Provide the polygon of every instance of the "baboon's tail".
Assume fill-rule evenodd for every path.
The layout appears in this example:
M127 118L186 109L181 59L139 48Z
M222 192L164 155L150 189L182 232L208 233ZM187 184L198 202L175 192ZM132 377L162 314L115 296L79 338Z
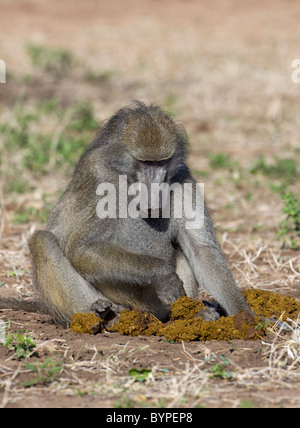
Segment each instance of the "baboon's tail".
M20 301L16 299L0 298L0 309L9 309L19 311L17 310L22 310L26 312L30 312L47 314L48 312L46 306L42 301L42 300L35 299L37 300L22 300Z

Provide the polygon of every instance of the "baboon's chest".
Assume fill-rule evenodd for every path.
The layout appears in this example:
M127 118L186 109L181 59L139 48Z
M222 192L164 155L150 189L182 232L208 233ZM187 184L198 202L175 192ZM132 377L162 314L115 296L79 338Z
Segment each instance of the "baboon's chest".
M163 220L161 221L154 219L156 221L139 219L127 219L124 223L120 222L118 223L115 234L115 243L136 252L143 254L149 254L150 256L162 258L166 260L171 260L173 253L173 247L171 243L172 239L172 234L168 222Z

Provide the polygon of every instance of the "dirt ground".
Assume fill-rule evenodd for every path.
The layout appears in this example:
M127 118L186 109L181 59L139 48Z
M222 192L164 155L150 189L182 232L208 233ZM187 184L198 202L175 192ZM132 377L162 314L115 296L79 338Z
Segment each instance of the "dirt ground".
M6 61L7 83L0 85L0 120L11 120L20 105L32 113L43 102L58 97L60 109L68 109L83 99L93 106L98 122L105 120L117 109L135 99L156 103L165 107L186 127L191 143L189 165L199 180L205 182L205 194L212 211L219 238L236 280L241 288L261 288L300 298L300 250L282 249L276 238L282 215L282 199L269 188L270 177L249 174L250 167L260 154L271 161L282 156L292 158L300 165L299 114L300 85L292 82L292 60L299 58L300 4L297 0L268 0L247 2L238 0L161 0L90 0L84 1L0 0L0 57ZM11 331L26 330L37 346L26 360L18 358L10 348L0 345L0 407L170 407L300 407L300 326L294 322L290 333L271 330L264 340L248 341L171 343L159 337L129 337L107 332L96 336L79 335L52 324L49 316L1 310L0 321L10 322ZM22 171L22 177L29 185L24 193L5 192L10 169L21 163L20 154L4 150L6 136L0 127L0 292L3 297L27 298L32 296L31 265L27 244L29 236L44 224L37 219L23 223L14 222L15 213L27 206L43 209L47 193L53 203L70 178L70 171L37 172L29 169ZM74 60L69 74L53 78L34 68L25 48L28 43L69 50ZM63 122L48 115L36 125L40 131L58 134ZM226 153L239 164L238 168L228 165L220 168L211 164L209 154ZM150 370L142 381L131 373L132 368ZM295 194L300 195L299 181L291 181L290 188Z

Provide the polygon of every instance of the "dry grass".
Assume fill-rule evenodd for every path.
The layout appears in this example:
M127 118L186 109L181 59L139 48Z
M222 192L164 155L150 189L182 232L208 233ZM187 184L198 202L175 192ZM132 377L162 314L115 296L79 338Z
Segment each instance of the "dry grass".
M300 275L300 256L298 252L291 253L288 257L284 255L284 252L276 246L268 245L263 245L259 242L251 245L251 249L247 251L244 247L244 242L240 243L235 243L229 240L226 234L223 237L223 246L228 257L233 260L232 265L238 272L239 284L246 289L247 287L264 289L277 292L286 293L295 285L299 285Z
M119 351L100 357L99 352L94 346L94 352L89 359L79 360L79 354L75 359L65 362L58 378L45 389L43 385L31 386L28 405L32 405L36 396L44 404L43 397L58 397L65 398L94 396L102 406L129 407L195 407L199 406L216 407L235 407L246 406L249 401L252 406L265 407L288 404L293 407L299 406L300 402L297 393L300 381L299 364L299 325L293 327L292 337L288 339L280 337L280 331L276 333L272 343L262 343L265 357L268 356L268 364L263 367L251 367L246 368L231 362L228 370L231 380L219 380L212 376L207 360L221 361L208 347L204 347L201 353L186 350L185 343L182 344L182 353L188 356L188 361L182 369L166 373L158 366L152 366L150 374L145 382L138 382L127 374L130 367L126 362L138 349L127 344ZM28 390L21 387L15 380L18 376L28 377L31 373L20 363L13 369L9 368L9 358L0 367L1 378L0 384L4 391L0 407L19 405L24 398L24 394L28 395ZM50 348L54 356L59 350L63 350L66 360L70 353L70 349L65 341L59 340L41 342L38 346L38 352ZM248 352L246 345L243 350ZM239 391L238 397L234 391Z

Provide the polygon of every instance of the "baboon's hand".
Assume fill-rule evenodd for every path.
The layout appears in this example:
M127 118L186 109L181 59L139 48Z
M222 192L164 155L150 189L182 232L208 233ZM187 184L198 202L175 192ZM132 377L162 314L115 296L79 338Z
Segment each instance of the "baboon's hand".
M126 307L121 305L117 305L111 302L106 301L101 299L98 299L91 307L91 311L93 312L107 323L112 320L119 316L122 311L126 309Z
M206 321L217 321L220 317L220 315L214 308L210 307L204 307L196 314L195 318L201 318Z
M173 303L179 298L185 295L185 292L183 287L183 283L173 269L167 269L164 273L161 278L161 282L158 286L156 291L159 298L164 305L168 308L170 308L172 303Z
M102 319L105 320L106 316L111 312L112 303L108 302L100 299L93 303L93 304L91 307L91 311L93 312Z

